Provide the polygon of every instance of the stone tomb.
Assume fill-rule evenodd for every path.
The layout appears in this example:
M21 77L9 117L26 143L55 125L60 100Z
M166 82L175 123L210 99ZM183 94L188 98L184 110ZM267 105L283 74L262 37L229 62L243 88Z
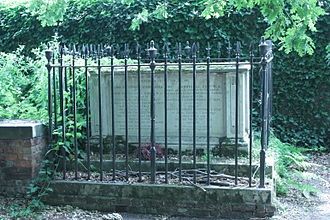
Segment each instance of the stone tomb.
M228 63L225 65L211 65L210 70L210 142L212 147L219 145L225 148L233 149L235 134L235 110L236 68L234 63ZM114 68L115 136L121 136L129 142L134 144L138 143L138 80L137 67L128 67L128 74L127 89L128 97L128 138L125 137L125 80L123 67ZM179 92L178 67L168 67L167 106L167 124L168 146L174 149L178 149L179 137ZM182 111L182 149L192 149L193 137L193 91L192 66L183 66L182 69L181 99ZM197 148L206 148L207 128L206 114L207 102L207 81L206 66L197 65L196 74L196 140ZM247 151L249 128L249 74L250 64L244 63L239 65L239 130L238 134L240 146L240 150ZM165 115L164 100L164 67L157 66L155 70L155 133L156 143L163 146L165 139L165 126L164 119ZM150 74L150 68L148 67L141 67L141 142L144 144L150 143L150 89L151 85ZM102 112L102 135L109 138L112 135L111 126L111 73L109 69L105 68L101 70ZM91 126L91 132L92 136L99 136L98 95L98 76L96 71L90 71L90 78L89 82L90 92Z

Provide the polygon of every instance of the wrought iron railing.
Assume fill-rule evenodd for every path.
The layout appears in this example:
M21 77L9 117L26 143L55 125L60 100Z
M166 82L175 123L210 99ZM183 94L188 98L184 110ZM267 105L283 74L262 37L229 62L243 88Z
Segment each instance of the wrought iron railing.
M193 184L202 183L208 185L217 184L211 179L222 175L212 170L211 151L214 146L212 141L214 125L212 110L214 106L210 89L214 79L213 74L225 67L231 69L235 80L231 82L235 88L233 105L234 113L229 120L233 120L234 134L233 152L234 166L233 185L239 185L239 163L240 127L243 122L241 109L248 107L247 128L248 139L247 158L249 170L246 179L249 186L256 185L253 178L252 152L253 148L252 121L253 100L260 97L253 97L253 73L258 69L261 77L261 126L260 175L259 187L265 187L265 159L270 127L272 86L271 82L272 42L262 39L259 45L260 57L254 56L252 44L245 54L241 49L241 44L237 42L235 52L229 43L225 51L219 43L214 51L208 43L203 51L198 43L182 45L177 43L172 51L166 42L163 47L155 46L153 41L144 47L138 44L134 46L126 44L123 51L119 45L72 45L67 47L61 43L57 49L49 48L46 52L48 77L49 138L51 147L57 150L61 157L62 179L70 178L67 173L73 172L73 179L91 179L93 175L95 154L91 148L98 148L98 178L102 181L129 180L131 175L135 175L140 182L147 178L150 183L170 183L173 178L179 183L187 180ZM176 106L177 140L175 140L175 164L174 168L169 154L170 150L169 132L173 133L169 119L175 117L170 112L174 102ZM191 73L191 89L188 85L192 96L191 112L184 112L184 93L188 90L183 88L184 81L183 76L187 71ZM189 169L183 169L183 152L184 138L188 138L191 152ZM135 152L137 168L131 171L130 133L133 130L136 135ZM162 113L162 147L158 142L156 108ZM191 137L183 137L183 119L191 116ZM177 81L176 96L175 100L170 101L173 95L169 93L170 84L169 79L174 73ZM142 116L146 101L149 95L150 118L147 128ZM134 128L130 127L130 114L132 99L136 102ZM120 97L116 91L116 79L123 77L123 93ZM202 169L200 165L198 151L201 146L205 150ZM202 76L205 84L203 93L199 93L196 89L202 81L195 80ZM242 65L248 68L247 78L240 78ZM248 101L243 107L244 97L239 97L244 88L247 92ZM137 87L129 87L129 78L134 75ZM147 78L151 88L144 88L140 81ZM202 140L198 140L198 131L206 129ZM197 118L198 112L205 103L202 117ZM123 171L118 166L120 158L124 160ZM105 159L111 164L110 169L104 169ZM160 107L155 97L162 97L163 103ZM161 84L161 94L156 88L156 83ZM146 130L151 133L147 137L149 141L144 140ZM242 86L241 79L246 81L246 88ZM123 106L120 112L116 111L119 104ZM227 118L216 123L226 123ZM206 126L199 127L201 120ZM125 132L118 135L118 129ZM137 94L132 98L132 91ZM150 168L145 169L146 162ZM134 47L135 53L129 49ZM223 103L216 103L219 107Z

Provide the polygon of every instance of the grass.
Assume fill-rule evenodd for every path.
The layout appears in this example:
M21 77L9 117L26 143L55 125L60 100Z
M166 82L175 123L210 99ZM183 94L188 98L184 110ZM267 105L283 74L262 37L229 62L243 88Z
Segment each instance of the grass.
M276 191L277 195L282 196L286 196L290 189L298 190L305 195L309 195L311 193L316 193L318 190L310 184L301 183L304 181L298 181L310 178L310 173L305 172L311 165L308 161L308 157L304 153L308 151L309 153L312 149L299 148L287 143L284 143L277 138L273 135L271 135L269 143L269 148L267 154L269 157L273 157L275 161L275 167ZM255 144L255 148L257 152L260 147L260 139L256 137ZM259 154L254 152L253 155L256 156Z

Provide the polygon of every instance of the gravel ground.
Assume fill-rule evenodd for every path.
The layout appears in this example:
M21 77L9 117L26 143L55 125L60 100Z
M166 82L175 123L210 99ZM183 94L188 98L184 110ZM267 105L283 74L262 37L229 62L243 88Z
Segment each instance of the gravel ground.
M288 196L277 198L278 213L270 220L298 219L297 220L330 220L330 153L327 154L317 154L309 155L309 161L311 165L309 166L302 176L297 175L293 177L298 183L306 183L311 185L317 189L317 191L313 193L302 192L292 189L289 191ZM28 218L20 217L22 218L14 217L20 212L24 211L27 203L27 200L0 197L0 220L11 219L41 219L70 220L87 219L94 220L94 219L117 220L189 220L193 218L183 218L162 216L142 215L123 213L103 213L96 211L87 211L69 206L58 207L46 206L41 213L34 213ZM195 220L203 220L199 218L195 218Z

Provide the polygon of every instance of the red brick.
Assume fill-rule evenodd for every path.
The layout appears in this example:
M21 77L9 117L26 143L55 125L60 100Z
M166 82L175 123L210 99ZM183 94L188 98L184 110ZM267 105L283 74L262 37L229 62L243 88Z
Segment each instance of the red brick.
M19 158L25 160L27 160L31 161L32 159L32 155L30 155L22 154L22 156L21 154Z
M36 145L45 144L46 143L45 138L41 137L38 137L31 139L30 143L32 144L30 145Z
M0 178L1 186L7 185L4 190L10 193L10 189L16 191L25 188L27 184L30 180L36 176L40 166L40 162L43 158L46 142L45 137L40 137L31 139L9 140L0 140L0 171L1 173ZM15 180L20 180L15 183L11 182Z
M24 168L31 168L32 166L32 165L31 161L27 160L20 160L15 162L15 166L19 168L23 167Z
M32 146L31 141L31 139L27 139L25 140L17 140L17 142L18 146L22 147L29 148Z
M5 160L14 160L18 159L18 158L17 154L10 153L3 155L5 156Z
M32 153L31 148L22 148L22 153L25 155L31 155Z

